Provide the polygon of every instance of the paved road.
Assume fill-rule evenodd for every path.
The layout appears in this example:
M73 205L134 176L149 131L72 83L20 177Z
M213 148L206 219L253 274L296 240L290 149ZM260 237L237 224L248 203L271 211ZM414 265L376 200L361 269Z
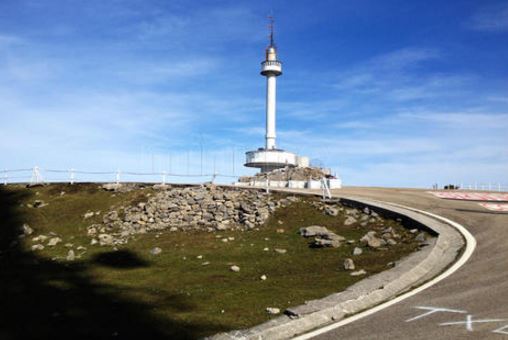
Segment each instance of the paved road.
M498 339L508 339L508 214L491 212L481 207L474 202L445 200L432 196L424 191L403 189L356 188L344 188L334 194L368 198L397 203L431 212L453 220L463 225L473 234L477 241L476 251L466 264L454 274L426 290L397 304L365 318L315 337L321 339ZM417 317L432 310L416 309L423 306L455 310L455 312L434 312L426 316Z

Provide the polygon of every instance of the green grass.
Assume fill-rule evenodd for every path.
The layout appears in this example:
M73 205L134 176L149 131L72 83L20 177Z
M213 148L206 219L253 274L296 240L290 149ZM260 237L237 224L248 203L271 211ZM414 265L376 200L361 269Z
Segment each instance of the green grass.
M17 187L0 190L2 209L0 214L2 231L0 260L2 276L2 308L11 312L8 317L0 319L0 337L15 338L29 337L54 338L68 336L111 337L196 338L224 331L253 326L269 319L265 307L285 308L341 291L365 277L352 277L342 267L343 262L359 244L345 244L338 248L317 249L309 247L309 241L297 234L298 228L315 224L322 225L345 237L356 241L370 229L356 225L344 227L345 216L329 217L310 205L311 197L279 210L258 231L198 232L163 232L138 235L116 251L110 247L90 246L90 239L86 234L86 226L101 220L104 212L122 204L145 201L154 191L149 189L114 194L97 189L97 185L53 185L28 189ZM362 255L353 257L358 269L362 268L371 274L387 269L387 264L408 254L417 247L402 227L394 221L384 221L384 226L394 226L405 240L385 251L365 249ZM64 241L58 246L35 252L30 251L34 235L56 233ZM74 262L66 261L66 242L87 247L87 252ZM14 244L22 223L27 223L35 230L34 234ZM25 207L37 198L50 204L38 209ZM89 210L103 212L99 216L84 221L82 215ZM163 252L155 257L149 251L157 245ZM235 264L242 269L237 274L228 269ZM277 254L273 248L286 248L287 254ZM221 242L223 237L234 237L235 241ZM259 280L262 274L268 277L266 281ZM276 229L284 229L284 233L278 233Z

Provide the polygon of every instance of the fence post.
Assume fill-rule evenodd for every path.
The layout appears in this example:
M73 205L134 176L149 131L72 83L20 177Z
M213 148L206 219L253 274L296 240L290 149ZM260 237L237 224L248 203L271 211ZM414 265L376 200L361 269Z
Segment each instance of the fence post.
M116 175L116 184L119 185L120 183L120 174L121 174L120 170L117 170Z
M501 192L501 185L502 184L498 183L498 192Z
M7 171L5 168L4 173L4 185L7 185L8 176L7 175Z
M265 191L268 195L270 193L269 186L269 175L267 172L266 183Z
M33 169L32 173L31 184L38 184L43 182L43 181L42 177L40 173L40 168L37 166L36 165Z
M211 183L214 184L217 174L218 173L214 171L212 177Z
M163 171L162 174L162 185L165 185L166 183L166 171Z
M75 180L75 176L74 171L75 171L72 167L69 172L70 172L70 184L73 185Z

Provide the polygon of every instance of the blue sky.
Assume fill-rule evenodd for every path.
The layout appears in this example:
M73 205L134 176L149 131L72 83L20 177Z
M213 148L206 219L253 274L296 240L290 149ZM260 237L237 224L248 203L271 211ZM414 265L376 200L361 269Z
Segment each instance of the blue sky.
M217 171L234 175L254 173L242 166L245 151L264 145L264 106L265 82L258 72L267 42L266 15L272 11L276 19L276 39L285 74L278 78L278 146L310 157L316 163L330 167L350 185L430 187L433 183L508 182L508 1L276 1L34 0L2 0L0 8L0 169L26 168L38 165L44 168L94 170L166 171L201 174L201 148L203 152L203 172Z

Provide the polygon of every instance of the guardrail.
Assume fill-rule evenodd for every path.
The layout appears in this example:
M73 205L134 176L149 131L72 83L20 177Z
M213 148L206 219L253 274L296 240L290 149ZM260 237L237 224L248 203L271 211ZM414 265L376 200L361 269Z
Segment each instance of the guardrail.
M59 169L41 168L36 166L32 168L0 170L0 180L2 184L25 183L35 184L50 183L67 183L72 184L82 182L112 182L119 183L140 181L144 182L165 184L170 182L177 183L184 181L189 181L198 183L207 182L215 182L217 178L228 178L235 179L239 176L219 173L195 174L181 174L164 171L158 172L146 172L124 171L120 170L112 171L87 171L75 169Z
M472 184L460 184L458 190L469 191L489 191L504 192L508 191L508 185L500 184L502 183L476 183Z

